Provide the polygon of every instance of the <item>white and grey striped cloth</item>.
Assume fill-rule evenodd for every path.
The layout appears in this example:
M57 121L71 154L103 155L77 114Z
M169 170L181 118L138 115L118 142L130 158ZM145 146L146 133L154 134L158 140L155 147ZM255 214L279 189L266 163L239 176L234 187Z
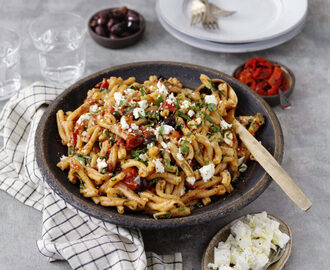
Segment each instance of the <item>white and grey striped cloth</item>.
M0 189L4 190L20 201L43 212L43 218L42 239L37 241L37 246L41 253L51 261L58 260L67 260L73 269L118 269L122 270L135 269L165 269L182 270L182 259L180 253L160 256L151 252L145 252L143 240L140 231L136 229L127 229L93 218L74 208L52 192L44 180L37 165L34 150L34 138L38 123L45 109L42 105L51 103L62 90L58 88L41 83L36 83L31 86L21 90L6 104L0 115L0 128L4 141L4 145L0 152Z

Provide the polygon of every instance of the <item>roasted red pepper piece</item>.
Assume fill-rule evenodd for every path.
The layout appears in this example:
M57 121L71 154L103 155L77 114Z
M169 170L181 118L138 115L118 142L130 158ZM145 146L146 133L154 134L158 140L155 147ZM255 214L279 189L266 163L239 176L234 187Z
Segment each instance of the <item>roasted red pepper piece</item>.
M140 135L129 135L127 139L126 140L126 149L129 151L135 148L144 142L144 137Z
M134 180L138 175L138 170L134 167L130 167L128 168L127 168L122 171L125 175L124 179L121 182L127 186L129 188L134 191L139 187L139 185L138 181L134 181Z

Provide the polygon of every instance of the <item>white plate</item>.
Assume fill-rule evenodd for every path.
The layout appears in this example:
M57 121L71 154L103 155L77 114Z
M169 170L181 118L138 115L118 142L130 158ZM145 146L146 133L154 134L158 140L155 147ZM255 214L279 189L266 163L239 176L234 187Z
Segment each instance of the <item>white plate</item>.
M236 11L236 13L228 17L218 19L219 26L219 30L205 30L200 24L193 27L190 26L190 8L193 0L158 0L159 10L164 20L172 27L183 34L188 35L195 38L224 43L242 43L262 41L277 37L289 32L298 26L306 15L308 7L308 0L214 0L210 1L223 9Z
M291 39L297 35L302 29L305 23L307 15L304 17L300 24L297 25L294 29L287 33L281 36L265 41L256 42L240 44L234 44L218 43L210 41L202 40L183 34L167 24L160 13L158 2L156 8L157 15L160 22L166 31L179 40L185 43L194 47L209 51L227 53L242 53L247 52L258 51L274 47L279 45Z

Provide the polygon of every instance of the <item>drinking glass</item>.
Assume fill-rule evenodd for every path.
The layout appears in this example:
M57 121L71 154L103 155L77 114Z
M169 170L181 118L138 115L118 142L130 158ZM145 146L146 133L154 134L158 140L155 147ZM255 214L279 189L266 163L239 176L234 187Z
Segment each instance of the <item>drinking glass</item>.
M29 28L30 35L36 48L39 50L39 60L41 73L46 80L63 87L70 85L74 82L83 74L85 66L85 46L86 24L84 20L79 16L75 14L67 12L53 12L55 13L46 14L34 20L31 24Z
M21 86L20 63L20 56L19 52L20 48L20 39L17 33L11 30L1 27L0 28L0 100L6 100L16 92Z

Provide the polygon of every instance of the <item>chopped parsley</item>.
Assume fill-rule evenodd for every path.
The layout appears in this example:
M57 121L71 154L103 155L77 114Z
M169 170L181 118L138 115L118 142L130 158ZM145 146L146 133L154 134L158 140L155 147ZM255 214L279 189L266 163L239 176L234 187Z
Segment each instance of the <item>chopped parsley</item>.
M180 150L183 155L186 155L189 151L189 147L187 145L188 142L186 141L185 140L181 146L180 145Z
M193 135L192 132L189 131L187 134L187 137L189 137Z
M164 132L164 125L161 125L159 129L159 133L161 136Z
M74 155L73 157L77 160L85 165L89 164L89 163L91 159L91 157L87 156L85 156L81 154L77 153L79 154Z
M186 209L184 208L186 207L182 206L177 209L180 211L184 211Z
M126 88L129 89L137 90L137 89L132 83L131 85Z
M125 105L126 103L126 101L124 100L120 100L119 105L119 107L121 107Z
M110 138L110 134L109 134L108 130L105 130L104 132L107 138Z
M209 122L214 123L212 119L207 113L203 112L202 112L204 116L204 119L208 120Z
M193 120L192 119L181 111L177 110L179 111L176 111L177 116L181 117L186 120L189 121Z
M155 104L156 106L160 106L160 104L164 101L164 97L162 96L160 96L156 99Z
M145 94L147 91L148 90L144 87L142 87L138 90L140 91L142 95L146 95Z
M208 88L214 92L217 91L215 84L210 80L208 80L209 84L210 85L206 88Z
M104 174L108 171L109 167L108 169L108 166L107 166L101 170L101 173Z
M75 153L75 146L71 146L69 149L69 155L71 155Z
M211 112L215 111L216 107L217 106L213 103L206 103L206 108Z
M168 211L165 213L157 216L157 218L169 218L171 215L172 214L171 211Z
M211 130L212 133L222 132L220 131L222 130L220 126L213 126Z
M157 177L153 179L148 183L151 185L155 184L156 183L161 180L163 179L161 177Z

